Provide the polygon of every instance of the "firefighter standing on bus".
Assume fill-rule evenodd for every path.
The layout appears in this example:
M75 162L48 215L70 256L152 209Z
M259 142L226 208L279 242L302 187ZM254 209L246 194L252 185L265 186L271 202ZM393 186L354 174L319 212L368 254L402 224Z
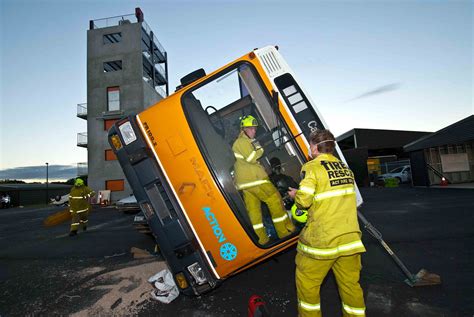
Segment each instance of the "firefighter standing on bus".
M264 150L255 139L258 123L255 117L249 115L242 118L240 123L241 131L232 148L236 159L235 166L235 177L237 188L243 192L244 202L253 228L259 239L259 244L263 245L269 242L269 238L266 233L262 218L261 205L262 200L267 205L270 212L275 229L279 238L287 236L293 232L295 228L284 208L282 199L278 191L270 181L268 176L263 166L259 163L258 159L262 157Z

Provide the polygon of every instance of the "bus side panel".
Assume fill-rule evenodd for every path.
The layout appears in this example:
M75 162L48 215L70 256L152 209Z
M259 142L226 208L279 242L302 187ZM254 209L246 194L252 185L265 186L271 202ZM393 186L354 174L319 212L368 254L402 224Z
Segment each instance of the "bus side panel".
M209 257L209 263L215 262L214 268L219 277L225 277L259 257L265 256L269 251L256 246L242 227L220 191L205 163L184 115L179 98L173 98L159 108L150 108L139 115L141 123L149 128L143 132L149 140L152 136L154 141L152 145L157 157L161 162L176 195L204 253ZM172 117L170 121L160 119Z

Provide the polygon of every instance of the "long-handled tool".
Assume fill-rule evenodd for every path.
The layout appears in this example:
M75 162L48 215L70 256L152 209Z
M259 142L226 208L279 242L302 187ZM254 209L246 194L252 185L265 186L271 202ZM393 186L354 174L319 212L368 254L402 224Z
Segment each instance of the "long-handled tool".
M71 214L68 207L65 209L60 211L53 214L49 216L43 221L43 225L46 227L52 227L60 224L71 219Z
M414 276L403 263L391 249L382 238L382 234L364 217L360 211L358 211L358 216L364 225L364 227L373 237L379 241L384 248L389 254L407 277L405 281L409 286L413 287L420 286L437 285L441 284L441 279L439 275L431 273L424 269L422 269Z

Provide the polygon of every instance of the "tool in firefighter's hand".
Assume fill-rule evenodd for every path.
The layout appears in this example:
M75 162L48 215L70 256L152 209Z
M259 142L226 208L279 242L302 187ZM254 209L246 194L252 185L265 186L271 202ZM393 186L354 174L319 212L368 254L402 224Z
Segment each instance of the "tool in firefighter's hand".
M405 281L408 285L412 287L433 285L437 285L441 284L441 279L439 275L431 273L424 269L422 269L415 275L411 273L408 269L403 263L391 249L382 238L382 234L364 217L362 213L358 209L358 216L364 225L364 227L373 237L379 241L384 248L389 254L407 277Z
M69 210L69 208L62 210L53 214L49 216L43 221L43 225L46 227L52 227L60 224L71 219L71 214Z
M72 214L69 208L66 208L47 217L43 222L44 227L51 227L56 226L72 219Z

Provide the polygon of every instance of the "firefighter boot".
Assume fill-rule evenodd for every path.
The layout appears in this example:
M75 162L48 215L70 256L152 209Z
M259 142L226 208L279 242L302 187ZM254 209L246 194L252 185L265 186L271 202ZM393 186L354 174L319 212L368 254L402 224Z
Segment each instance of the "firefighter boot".
M71 231L70 231L69 235L70 237L78 235L77 234L77 230L73 230Z

